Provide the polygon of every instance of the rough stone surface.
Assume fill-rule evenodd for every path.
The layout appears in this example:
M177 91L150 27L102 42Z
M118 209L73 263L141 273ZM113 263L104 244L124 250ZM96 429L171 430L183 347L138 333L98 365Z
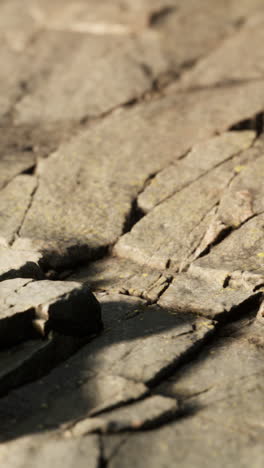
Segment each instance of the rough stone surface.
M118 405L143 396L147 390L145 385L159 380L181 364L190 355L196 352L205 340L211 336L214 329L212 321L205 318L197 318L192 314L178 315L154 306L146 306L142 300L119 295L102 295L100 299L102 310L102 317L105 328L102 334L85 346L65 364L62 364L39 382L35 382L11 393L4 399L0 400L1 433L14 435L36 430L40 420L44 428L55 428L63 423L67 423ZM10 424L10 419L16 419L15 424ZM159 349L158 361L156 358Z
M122 258L109 257L95 262L90 263L87 267L83 267L78 270L72 275L68 279L87 283L94 290L99 292L102 291L125 294L140 297L150 302L156 301L161 294L168 286L172 276L168 274L164 275L158 271L147 268Z
M4 281L0 283L0 292L1 296L0 303L0 332L1 342L0 347L6 347L20 342L38 335L46 336L51 329L67 335L86 336L99 332L102 327L100 309L100 305L87 286L74 282L54 282L47 280L37 281L18 279Z
M63 467L121 468L200 467L263 468L263 444L264 206L263 202L264 134L263 0L112 0L0 0L0 131L0 465L8 468ZM96 313L90 313L91 301Z
M21 250L21 251L4 246L0 246L0 281L13 278L34 278L39 279L43 278L43 274L41 269L39 265L42 255L36 252Z
M21 238L16 245L20 248L48 250L53 252L50 262L58 261L54 253L60 256L65 255L64 264L68 254L72 260L90 256L95 252L115 242L122 233L131 215L131 204L148 178L164 167L166 163L180 156L189 149L192 144L228 127L243 115L243 119L261 109L262 92L264 98L264 84L260 82L253 87L250 83L232 91L233 106L231 110L227 106L231 98L231 89L223 89L219 94L210 89L185 95L172 94L167 97L136 108L116 113L93 128L81 134L39 165L39 185L20 232ZM252 91L245 88L252 86ZM201 128L201 117L204 123ZM245 99L250 94L250 100ZM66 197L69 203L64 203Z
M223 277L221 282L212 272L209 278L194 277L190 274L181 274L176 276L172 283L162 296L159 303L162 307L178 311L183 313L187 312L191 312L218 320L227 319L229 315L234 316L241 313L241 309L248 307L248 303L253 302L257 302L260 295L260 290L254 291L256 284L243 285L242 277L236 284L232 285L231 282L225 287L225 281L229 280L228 276Z
M100 461L100 449L98 437L94 435L82 438L69 440L65 440L55 437L45 435L43 436L22 437L18 442L12 442L0 448L0 460L3 460L6 468L22 468L25 466L39 468L43 468L50 464L57 468L72 468L77 465L80 468L86 468L88 466L92 468L98 468Z
M240 32L227 40L209 56L201 60L197 65L183 81L185 86L197 86L204 87L215 86L219 84L228 85L235 86L242 82L258 80L263 78L263 50L257 46L263 41L263 31L264 17L263 13L253 17ZM242 54L244 59L240 60Z
M146 189L139 195L138 200L139 207L146 213L162 202L194 181L220 164L246 149L252 144L255 137L255 132L227 132L194 146L192 150L181 160L177 161L170 165L160 172L150 182Z
M2 350L0 353L1 364L0 381L0 396L4 395L12 389L20 386L26 383L39 378L48 372L59 363L70 356L84 344L87 340L82 340L79 338L59 335L54 333L44 340L37 339L25 341L7 350ZM16 329L16 334L18 333Z
M70 432L73 436L77 437L85 435L91 432L118 432L128 430L136 430L145 429L165 422L174 416L179 410L179 408L176 400L169 398L156 395L131 405L108 412L96 418L88 418L81 421L74 425Z
M244 319L238 322L233 327L227 326L216 340L205 348L195 361L183 367L181 371L157 388L156 391L180 400L188 416L165 427L151 431L127 436L120 445L116 442L116 449L109 455L109 466L116 467L124 459L124 466L131 467L137 460L138 466L170 467L172 459L181 466L213 466L222 467L227 465L236 466L250 466L254 459L254 466L260 468L263 463L263 453L261 447L263 440L262 410L263 406L263 360L260 356L264 350L256 345L256 339L264 332L251 322Z
M32 200L33 194L37 187L37 181L34 177L27 175L20 175L15 178L1 191L0 208L0 243L7 246L13 242L20 229L29 206Z

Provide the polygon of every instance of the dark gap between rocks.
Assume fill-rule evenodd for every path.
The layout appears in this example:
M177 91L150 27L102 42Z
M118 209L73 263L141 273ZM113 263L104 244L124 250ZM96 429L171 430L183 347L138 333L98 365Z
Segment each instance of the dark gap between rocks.
M33 164L32 166L25 170L26 171L21 172L21 174L30 175L34 175L35 173L37 164Z
M165 6L159 10L155 11L150 15L149 20L149 27L157 27L164 23L169 15L175 12L178 9L174 6Z
M231 226L226 226L219 234L212 243L207 246L199 255L197 258L200 258L210 253L211 249L215 246L221 242L227 237L228 237L230 233L234 230Z
M137 198L135 198L132 202L130 211L128 214L124 223L122 236L123 235L130 231L137 222L145 216L145 213L139 207L137 202Z
M243 120L231 126L228 130L229 131L237 131L252 130L256 131L257 137L259 137L264 131L264 112L261 112L248 119Z

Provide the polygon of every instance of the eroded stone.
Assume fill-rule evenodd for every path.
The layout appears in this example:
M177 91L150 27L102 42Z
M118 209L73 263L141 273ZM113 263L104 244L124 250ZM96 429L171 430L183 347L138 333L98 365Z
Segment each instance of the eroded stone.
M0 308L1 306L0 323L1 347L6 347L20 342L38 335L46 336L51 329L68 335L85 336L96 333L100 330L102 326L99 303L92 294L87 286L72 282L54 282L47 280L37 281L18 279L14 279L4 281L0 283L1 298Z
M225 287L225 281L217 281L217 276L212 273L208 279L201 277L194 277L189 274L181 274L176 276L172 283L159 300L159 304L163 307L172 309L182 313L191 312L206 316L217 320L227 319L230 315L233 317L239 314L241 310L245 310L248 302L257 302L260 294L259 290L254 292L254 283L251 288L242 287L242 282L235 287L230 283Z
M195 352L214 330L213 322L205 318L198 318L191 314L179 314L171 313L156 306L146 306L143 300L122 295L101 295L100 300L102 308L102 317L105 328L102 334L85 346L65 364L59 366L39 382L35 382L11 393L0 401L1 431L15 435L28 430L32 431L39 423L40 418L44 428L57 427L63 423L69 423L93 414L97 415L102 411L141 397L147 392L144 384L154 383L180 365L191 353ZM9 425L12 417L16 418L16 424Z
M255 278L256 285L263 281L263 273L264 244L263 229L264 215L261 214L249 220L238 229L233 232L219 244L214 247L209 254L195 261L192 266L192 271L199 275L202 270L207 270L207 275L212 270L224 271L230 274L237 271L241 272L240 275L244 272L252 273Z
M148 212L157 205L200 177L205 173L209 171L214 167L220 164L251 146L255 137L255 132L246 131L242 132L227 132L194 146L187 156L171 165L167 167L154 178L150 182L146 189L138 196L138 205L144 212Z
M162 292L167 288L172 276L168 274L164 275L158 271L149 269L125 259L114 257L110 257L89 264L87 267L83 267L78 271L69 277L70 280L85 282L90 286L92 290L127 294L133 296L137 296L152 302L156 301Z

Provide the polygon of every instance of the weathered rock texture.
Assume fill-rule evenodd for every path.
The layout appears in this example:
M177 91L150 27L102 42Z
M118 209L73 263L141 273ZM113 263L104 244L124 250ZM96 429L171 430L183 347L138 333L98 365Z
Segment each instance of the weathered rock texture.
M89 0L1 0L0 5L0 129L0 465L9 468L75 467L108 468L205 467L263 468L264 231L264 51L264 0L169 0Z

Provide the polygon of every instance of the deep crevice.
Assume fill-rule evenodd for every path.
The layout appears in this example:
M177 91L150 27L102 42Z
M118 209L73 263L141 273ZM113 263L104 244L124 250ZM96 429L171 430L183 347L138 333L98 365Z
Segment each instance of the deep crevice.
M150 28L157 27L164 23L169 15L175 12L178 9L174 6L166 6L154 12L149 17L148 25Z
M258 138L264 131L264 112L260 112L249 118L241 121L231 126L228 130L231 131L235 131L254 130L256 133Z
M132 201L130 212L128 214L124 223L122 236L123 235L128 232L130 232L134 225L141 219L145 216L145 213L139 207L137 202L137 198Z

